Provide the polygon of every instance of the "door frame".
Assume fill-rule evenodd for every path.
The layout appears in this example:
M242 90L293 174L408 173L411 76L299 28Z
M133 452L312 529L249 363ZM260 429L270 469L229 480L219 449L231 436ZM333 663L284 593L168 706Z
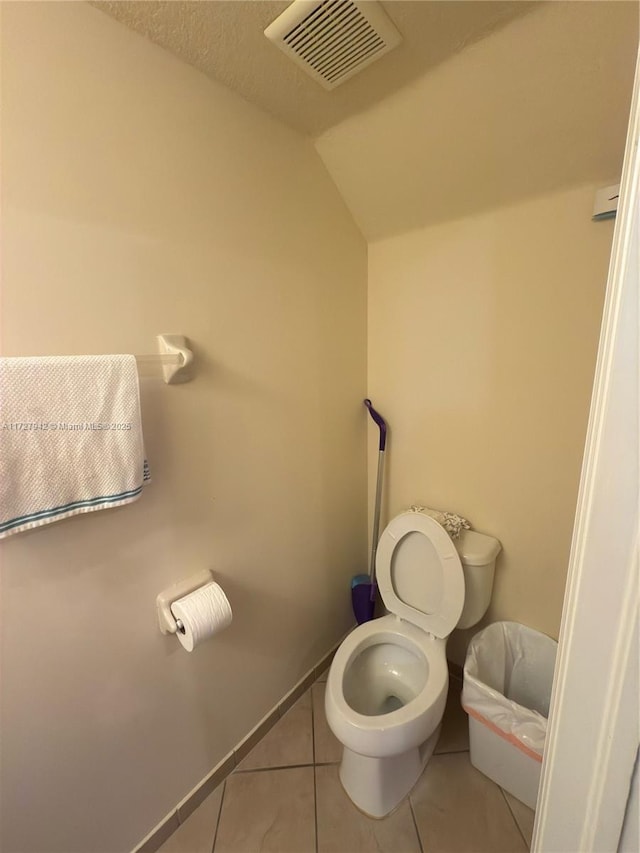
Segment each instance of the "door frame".
M639 329L638 306L640 243L640 60L636 69L617 220L615 227L594 385L569 566L532 850L541 853L600 853L618 850L639 740L638 535L639 434Z

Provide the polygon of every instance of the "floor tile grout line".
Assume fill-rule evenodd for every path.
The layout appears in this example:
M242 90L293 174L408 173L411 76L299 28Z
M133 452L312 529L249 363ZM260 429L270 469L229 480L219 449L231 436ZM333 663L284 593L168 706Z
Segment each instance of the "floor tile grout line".
M510 814L525 844L526 849L529 850L530 846L526 839L517 819L515 815L503 788L499 786L501 792Z
M273 771L277 771L310 767L314 767L313 763L308 762L301 764L279 765L249 769L235 770L233 775L243 775L253 773L260 773Z
M424 849L420 833L418 827L410 794L407 798L409 803L410 810L419 845L420 853L424 853Z
M251 773L267 772L273 770L283 770L308 767L321 766L332 766L340 764L340 761L324 761L322 762L298 764L282 765L276 765L265 767L256 768L238 769L234 770L233 775L241 775Z
M213 839L213 844L211 849L211 853L215 853L215 848L217 840L217 836L220 823L225 796L227 780L225 778L223 785L220 805L216 822Z

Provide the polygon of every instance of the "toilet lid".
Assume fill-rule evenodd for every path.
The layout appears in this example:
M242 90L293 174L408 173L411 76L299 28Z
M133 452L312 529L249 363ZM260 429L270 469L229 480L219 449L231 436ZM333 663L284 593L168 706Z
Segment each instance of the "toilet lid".
M377 582L385 605L389 611L439 638L447 637L459 621L464 603L465 590L463 569L457 550L444 528L430 516L417 512L405 512L393 519L384 530L377 547L376 560Z

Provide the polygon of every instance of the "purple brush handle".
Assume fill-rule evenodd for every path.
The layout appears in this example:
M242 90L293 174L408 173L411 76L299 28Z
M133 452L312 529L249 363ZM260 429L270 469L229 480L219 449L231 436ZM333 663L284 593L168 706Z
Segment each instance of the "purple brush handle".
M379 413L374 408L370 399L364 399L364 404L367 408L372 418L379 428L380 432L379 447L379 452L384 452L385 448L386 440L387 426L385 421Z

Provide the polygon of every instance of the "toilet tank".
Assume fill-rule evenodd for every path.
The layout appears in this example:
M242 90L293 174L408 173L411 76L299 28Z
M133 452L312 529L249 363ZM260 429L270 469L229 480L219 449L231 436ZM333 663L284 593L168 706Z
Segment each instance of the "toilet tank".
M465 598L463 610L456 628L469 628L479 622L486 612L490 602L492 591L496 559L501 549L501 543L494 537L469 530L463 530L458 539L454 540L463 567L465 582Z

